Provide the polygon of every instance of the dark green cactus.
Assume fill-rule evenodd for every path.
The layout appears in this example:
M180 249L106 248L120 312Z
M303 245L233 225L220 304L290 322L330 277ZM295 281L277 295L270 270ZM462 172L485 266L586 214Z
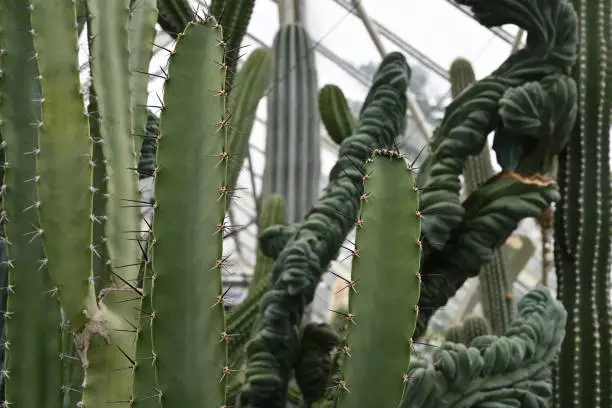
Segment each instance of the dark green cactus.
M455 325L448 328L445 333L445 341L450 342L456 343L458 344L463 343L463 327L460 325Z
M414 366L408 373L409 379L401 408L420 408L426 405L444 408L467 408L477 406L532 407L546 407L552 393L551 377L549 366L557 356L564 335L567 315L561 303L555 300L545 288L539 287L525 295L518 303L518 315L506 332L503 337L491 336L483 336L476 339L468 349L463 344L445 343L436 351L433 364L425 367Z
M355 118L350 110L346 99L341 89L334 85L326 85L319 91L318 102L319 112L324 126L329 136L337 145L341 145L342 141L353 134L355 126Z
M612 406L612 356L611 247L611 217L610 133L612 106L612 68L610 57L612 46L612 2L608 0L571 0L578 14L577 21L580 28L579 59L571 74L578 84L578 119L572 130L568 147L559 155L558 178L562 198L555 213L555 262L559 297L569 312L567 332L556 370L554 407L561 408L581 406L599 408Z
M463 332L463 343L467 346L471 345L472 341L476 338L481 336L493 334L490 325L486 318L479 316L472 316L465 319L462 324Z
M478 278L482 304L485 317L491 322L495 335L504 333L512 317L512 300L507 295L512 292L506 271L506 267L502 253L502 249L498 248L493 253L493 261L483 266ZM465 193L470 194L495 174L491 161L490 149L486 143L478 155L467 157L463 171ZM452 63L449 71L452 97L457 98L466 89L476 81L474 72L470 62L459 57Z
M312 206L319 194L320 157L321 153L317 104L317 78L314 57L311 51L312 43L304 26L296 23L281 26L275 37L273 45L273 80L275 85L267 97L267 129L264 173L263 178L262 197L275 193L283 195L287 201L286 214L288 223L300 221Z
M505 0L493 3L482 0L461 0L456 3L472 6L477 21L488 27L504 24L516 24L528 31L530 40L526 47L513 54L491 75L475 83L463 92L447 107L444 118L431 145L431 153L419 170L418 181L422 189L421 200L424 236L423 288L419 303L426 308L420 315L416 335L422 334L432 313L449 299L469 276L475 276L483 265L492 261L493 253L513 231L523 218L536 216L560 197L554 184L537 173L547 170L551 159L566 143L568 126L572 125L575 109L575 83L566 75L576 58L577 35L575 13L567 0L556 0L553 7L538 7L533 0L520 0L520 12L515 10L517 0ZM495 131L494 148L504 171L490 179L460 204L460 176L468 157L481 153L490 131Z
M465 211L461 206L459 194L461 186L459 176L468 157L479 153L485 144L487 135L492 131L496 131L494 147L500 163L505 170L543 172L552 155L562 149L567 136L567 127L572 123L575 98L575 86L573 80L564 74L576 59L576 37L575 14L570 5L561 0L555 1L555 7L538 8L533 0L522 0L519 4L530 4L515 10L517 0L505 0L492 3L481 0L461 0L456 3L471 6L478 21L488 27L504 24L515 24L526 29L530 39L527 47L513 54L495 71L466 90L448 106L430 148L430 154L419 171L419 183L423 188L422 199L423 227L428 243L439 250L451 239L453 232L464 219Z

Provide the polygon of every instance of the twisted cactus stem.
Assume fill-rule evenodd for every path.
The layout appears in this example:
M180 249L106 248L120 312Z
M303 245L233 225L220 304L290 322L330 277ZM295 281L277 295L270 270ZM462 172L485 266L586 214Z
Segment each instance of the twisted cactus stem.
M541 162L547 164L551 156L562 148L565 136L562 131L572 119L571 112L573 105L570 80L563 75L576 59L576 42L575 15L571 7L563 0L555 0L555 6L538 9L539 5L535 0L520 0L521 7L516 8L516 0L505 0L488 4L481 0L458 0L457 3L471 6L478 21L488 27L504 24L515 24L529 32L528 46L510 56L497 70L465 91L447 107L444 118L430 146L430 154L421 168L418 181L423 188L421 205L424 216L423 227L428 243L438 250L444 247L464 217L459 195L461 185L459 176L468 157L479 153L485 144L487 135L497 128L496 138L498 159L504 169L533 168ZM534 142L529 134L540 136ZM526 82L540 81L548 77L547 82ZM527 117L535 120L523 122Z
M272 288L263 298L261 308L261 328L247 346L246 386L242 398L255 407L283 408L291 368L298 352L298 335L295 330L302 318L305 306L312 301L317 284L328 265L337 255L346 236L358 221L359 198L363 193L362 177L365 173L364 163L378 144L391 145L403 124L406 106L406 92L410 76L409 69L403 56L398 53L390 53L382 62L362 110L355 134L345 141L340 150L338 162L340 169L339 176L330 183L325 192L306 217L277 258L272 275Z
M611 238L610 136L612 93L612 74L610 51L612 47L612 2L608 0L572 0L577 13L580 31L579 60L572 73L578 84L578 120L572 131L569 144L559 159L558 178L562 196L555 215L555 261L559 295L568 311L568 333L563 344L555 376L555 407L560 408L580 406L597 408L612 406L612 311L610 278L611 270Z
M493 260L481 268L478 279L484 314L491 324L495 335L504 333L512 317L512 297L507 295L512 294L512 286L508 280L505 261L502 255L502 248L497 248L493 253ZM463 171L465 195L469 195L495 174L491 161L490 149L486 142L481 151L478 155L467 157ZM453 98L457 98L466 89L476 81L472 66L469 61L460 58L453 61L449 70L451 86L451 94Z
M377 148L366 166L363 184L364 193L361 198L359 218L362 222L357 229L351 275L346 288L349 292L349 310L344 316L347 321L347 334L341 348L344 354L343 374L336 384L338 408L381 405L386 406L396 406L402 399L411 352L412 338L418 315L418 302L421 282L419 268L421 247L420 236L420 213L418 209L418 193L412 173L413 169L408 167L403 157L391 150ZM381 313L385 315L384 319L379 318Z
M479 405L490 406L515 406L546 407L551 396L552 390L549 366L557 356L564 336L567 314L561 303L555 300L546 288L538 287L527 294L518 303L518 315L502 337L492 336L480 336L473 341L471 347L467 348L463 344L446 343L436 350L433 365L415 364L408 374L410 379L400 408L420 408L426 406L445 408L466 408Z
M312 207L320 192L320 141L319 116L317 108L317 79L314 55L311 51L311 41L305 28L299 24L288 24L280 27L275 37L273 45L273 80L275 85L267 97L268 112L265 160L262 193L263 197L273 193L278 193L284 196L287 201L286 210L287 222L291 223L300 221Z

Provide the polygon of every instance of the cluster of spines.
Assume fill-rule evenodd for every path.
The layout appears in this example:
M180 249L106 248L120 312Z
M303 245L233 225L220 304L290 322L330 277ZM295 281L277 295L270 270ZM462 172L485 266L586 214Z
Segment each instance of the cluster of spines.
M414 169L413 165L407 166L404 156L394 149L378 148L366 162L366 172L362 175L363 193L360 197L359 221L357 228L355 247L351 252L352 264L352 275L345 288L349 291L348 312L342 313L347 323L347 334L340 348L343 361L343 377L334 379L334 385L338 392L336 396L339 406L353 406L357 401L367 404L374 397L378 402L383 394L387 404L398 404L410 379L407 373L413 341L412 337L419 312L418 302L421 283L419 268L421 253L420 228L421 214L418 208L418 189L412 176ZM372 373L376 378L362 375L363 364L372 365L372 361L379 361L382 369L373 369ZM377 319L375 315L363 318L364 311L374 314L384 313L386 319ZM363 387L364 378L375 389ZM381 332L374 337L380 340L371 340L372 332ZM392 223L399 223L403 227L395 228ZM380 290L382 284L388 287L384 292ZM362 316L361 324L357 323L358 316Z
M612 332L610 288L610 202L609 134L611 111L610 105L611 95L609 49L612 44L610 34L612 22L610 0L587 1L575 0L574 4L578 15L580 31L579 60L573 71L573 76L578 84L578 119L567 148L559 161L559 181L562 193L562 202L556 212L555 229L555 257L559 295L570 313L568 331L555 372L555 403L556 407L583 405L610 406L612 389Z

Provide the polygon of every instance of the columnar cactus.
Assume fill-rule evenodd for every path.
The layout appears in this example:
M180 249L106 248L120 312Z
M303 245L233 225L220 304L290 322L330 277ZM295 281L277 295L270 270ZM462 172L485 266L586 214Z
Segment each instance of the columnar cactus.
M611 254L611 233L610 139L612 92L611 48L612 4L611 0L571 0L578 14L579 35L579 59L571 74L578 83L578 120L571 133L569 144L559 158L558 177L562 198L555 213L555 261L559 296L569 313L567 332L556 371L555 406L559 408L582 406L587 407L612 407L612 351Z
M337 85L326 85L319 90L318 105L321 118L324 126L329 136L337 145L341 144L343 140L352 135L355 127L355 120L342 90Z
M337 390L338 408L378 405L395 406L401 401L411 352L412 338L419 310L418 303L421 283L419 269L421 247L420 242L420 213L418 209L418 192L412 174L413 170L400 155L391 149L376 149L373 156L368 161L364 178L364 192L361 198L351 275L350 280L346 284L349 291L349 310L344 316L347 320L347 334L342 346L344 357L343 371L336 385ZM394 223L404 225L401 229L393 228ZM385 315L384 319L380 318L381 313Z
M267 97L268 106L267 113L266 161L263 179L263 196L273 193L279 193L287 199L286 214L288 223L300 221L312 206L320 192L320 148L319 117L317 107L317 77L311 41L304 27L296 22L281 26L275 37L273 47L273 81L275 85Z

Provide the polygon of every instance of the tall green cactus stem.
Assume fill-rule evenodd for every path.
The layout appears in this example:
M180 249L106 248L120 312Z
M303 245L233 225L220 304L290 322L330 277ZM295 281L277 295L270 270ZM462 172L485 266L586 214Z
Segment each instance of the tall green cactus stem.
M148 86L149 78L147 74L150 62L153 52L153 48L152 44L156 35L155 25L158 14L156 0L131 0L131 6L129 24L129 61L131 73L130 81L131 105L131 132L134 137L142 138L146 126L148 109L147 111L146 102L148 98Z
M53 283L57 287L59 300L73 328L81 330L97 310L92 279L92 258L96 250L92 242L92 226L95 216L92 212L92 170L90 164L92 146L89 136L88 120L84 112L79 80L77 50L76 12L74 3L57 0L31 0L30 15L35 52L41 83L41 120L33 123L38 130L37 171L41 177L37 184L38 197L30 197L31 204L21 211L33 211L38 209L46 257L40 259L40 267L47 268Z
M224 60L224 47L221 27L213 18L189 23L178 39L174 52L170 58L160 122L162 138L159 143L157 154L158 171L155 177L156 207L153 221L151 323L155 370L163 407L218 407L225 404L225 384L234 369L227 360L227 337L225 329L221 272L225 267L222 251L223 234L231 227L225 217L226 200L230 199L226 187L228 163L230 152L226 152L228 119L226 108L226 96L216 90L224 85L224 72L218 69L216 62ZM202 138L202 132L209 135Z
M491 336L484 336L475 340L469 349L460 344L445 343L435 352L433 365L426 367L413 366L408 374L410 378L401 408L437 407L442 408L466 408L478 406L531 407L547 407L552 393L549 364L557 357L565 331L567 315L561 303L555 300L545 288L538 287L523 297L518 303L518 315L503 337Z
M320 140L319 117L317 106L317 81L314 55L311 51L311 41L305 28L299 24L288 24L280 27L273 42L274 69L273 79L275 86L267 97L268 113L266 145L266 161L263 180L263 196L274 193L282 194L287 199L287 223L299 222L311 208L320 192L319 180L320 168Z
M572 112L574 100L573 83L564 74L575 61L577 40L574 11L566 0L556 0L542 8L535 0L501 0L493 3L482 0L455 0L459 4L471 6L476 19L484 26L490 27L513 23L527 31L530 39L526 47L513 54L495 71L466 90L447 107L444 118L430 146L430 154L420 169L418 182L423 188L422 195L423 227L428 244L440 250L451 237L454 229L461 224L464 214L459 195L461 185L459 177L467 158L480 152L485 144L487 135L497 129L496 136L498 160L504 169L530 168L533 163L548 163L552 155L561 150L566 140L567 127L573 119Z
M491 260L495 249L501 246L524 218L535 217L559 199L559 194L556 186L552 180L539 176L524 177L514 172L503 172L493 177L467 198L462 204L465 216L461 224L454 232L453 237L440 252L424 246L425 255L421 271L423 283L419 303L422 307L414 337L420 337L425 331L429 319L436 309L443 306L456 292L467 279L477 275L483 264Z
M329 136L337 145L341 144L343 140L352 135L355 128L355 119L349 108L347 101L341 89L335 85L326 85L319 91L318 102L319 112L324 126Z
M2 163L4 177L1 184L3 207L2 215L3 233L0 238L3 254L2 265L8 273L8 284L3 284L1 289L6 300L6 308L3 314L4 333L2 340L4 359L2 372L4 393L2 399L2 406L62 408L62 386L67 384L62 375L60 317L60 311L54 287L50 281L48 270L39 261L45 258L36 210L24 211L36 201L36 154L38 146L36 123L40 123L41 95L32 37L28 30L30 26L30 13L26 3L16 0L8 0L0 4L0 65L2 73L0 80L0 129L4 159Z
M128 45L129 0L121 0L110 2L103 0L88 0L88 9L92 17L88 30L93 39L90 49L93 84L96 90L100 121L100 131L108 176L106 214L94 214L95 217L106 216L105 234L109 257L113 270L111 280L119 287L126 287L126 282L131 283L135 282L138 275L139 261L141 254L139 233L140 229L139 196L137 182L136 140L142 138L133 134L132 125L130 86L131 81L130 56ZM141 90L133 95L137 104L146 104L145 100L138 100L143 95ZM134 41L138 41L139 33L133 26L131 34L135 35ZM140 14L135 13L134 17L138 19Z
M506 271L506 267L502 253L502 249L498 248L493 252L493 261L483 266L478 278L482 304L485 317L490 321L495 334L503 334L507 328L512 318L512 301L508 294L511 290ZM475 156L469 156L466 160L463 172L465 193L469 194L476 190L479 186L495 174L491 161L490 150L486 142L481 152ZM456 98L466 89L475 82L475 75L471 63L461 57L452 62L449 72L452 98Z
M348 329L343 350L346 354L342 379L338 381L338 408L361 406L397 406L402 398L411 352L411 340L417 322L419 296L421 283L419 269L421 251L420 238L420 213L418 209L418 192L412 174L403 157L391 150L377 149L367 165L359 217L363 224L357 231L349 288L349 311L345 316L348 321Z
M255 0L212 0L210 4L208 12L224 27L224 37L223 39L226 43L227 54L225 63L226 73L225 89L232 93L243 39L246 33L255 4ZM255 110L256 104L252 104L249 109ZM236 77L236 84L240 87L240 80Z
M612 49L612 2L608 0L572 0L577 12L580 29L579 60L572 73L578 84L578 120L571 133L570 141L564 153L559 156L558 176L562 199L555 213L555 259L559 296L569 313L567 333L556 370L555 407L560 408L580 406L599 408L612 406L612 305L610 297L611 261L611 217L610 134L612 102L612 70L610 53Z
M261 328L247 346L246 389L242 396L255 407L283 408L289 374L298 350L298 335L295 330L303 315L305 306L313 300L318 282L329 264L338 254L344 239L359 220L358 216L360 197L363 193L362 177L365 173L365 162L379 144L391 145L404 124L406 104L406 92L410 77L410 71L404 57L398 53L391 53L385 57L374 78L373 85L363 106L355 134L341 145L338 161L341 171L336 179L332 181L277 258L273 271L271 290L264 296L261 306Z
M228 131L228 150L232 155L230 164L228 168L228 187L233 193L236 189L239 176L244 161L248 154L250 136L256 117L256 109L260 101L264 97L272 79L272 55L268 49L261 48L253 51L244 63L236 78L236 86L232 91L229 100L229 108L232 120L232 124ZM229 91L227 84L225 89Z

